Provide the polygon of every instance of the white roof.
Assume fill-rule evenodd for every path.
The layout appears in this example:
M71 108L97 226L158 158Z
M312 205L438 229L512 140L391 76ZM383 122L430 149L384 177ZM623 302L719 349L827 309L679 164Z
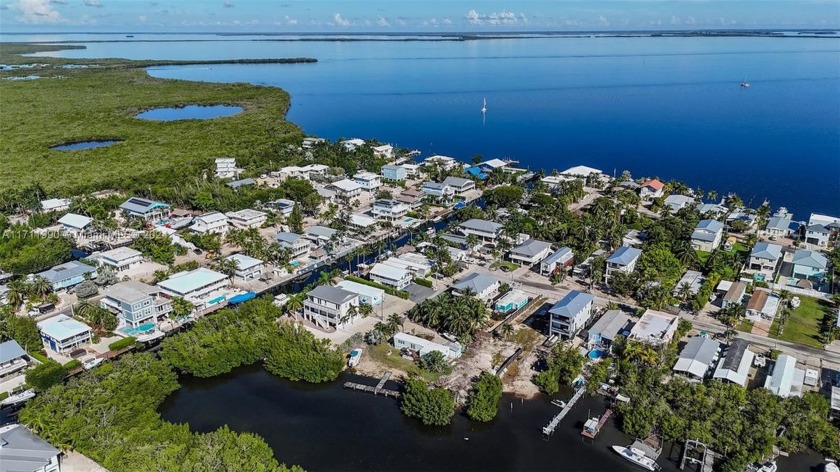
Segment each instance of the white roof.
M70 199L62 198L55 198L53 199L47 199L41 201L41 206L44 211L49 211L53 210L57 208L65 207L70 205L71 201Z
M579 165L565 170L560 174L565 175L580 176L587 177L592 174L602 174L601 170L593 168L587 166Z
M225 260L232 260L237 262L237 266L238 270L247 270L257 266L263 264L263 261L249 256L244 254L237 253L226 257Z
M379 175L371 172L364 171L356 173L353 177L354 179L358 180L369 181L379 179L380 177Z
M382 263L377 263L371 268L370 274L373 275L390 280L399 281L411 276L409 270Z
M377 221L375 219L362 214L350 214L351 224L360 227L367 227L375 225Z
M129 247L121 247L105 251L99 254L100 258L106 258L115 261L121 261L139 256L143 256L141 252L136 250Z
M508 165L508 163L500 159L494 158L479 164L481 166L486 166L494 168L499 168L504 167Z
M784 397L793 395L797 395L797 390L801 394L802 381L804 380L804 372L796 368L796 358L786 354L782 354L777 359L772 372L772 375L768 376L765 383L765 387L772 391L776 395ZM801 372L801 377L799 374L797 371Z
M196 217L194 222L203 222L206 224L212 223L220 221L226 221L228 220L227 216L219 212L212 212Z
M64 314L60 314L36 324L42 333L51 338L57 340L61 340L70 338L91 331L90 327Z
M367 285L347 280L338 282L335 286L344 290L363 296L383 299L384 297L385 291L381 289Z
M630 338L641 341L662 340L669 332L673 333L676 328L678 317L670 314L649 309L647 309L636 324L631 328Z
M352 180L347 179L343 179L330 184L334 187L343 191L348 192L360 189L363 187L356 182Z
M266 213L261 211L250 209L244 209L239 211L229 212L226 215L231 218L238 219L247 220L259 218L263 217L267 217Z
M177 294L187 294L201 288L218 282L227 279L227 275L205 268L199 268L192 271L182 271L157 284L161 287Z
M86 216L72 213L67 213L58 220L58 223L68 227L79 229L83 229L93 221L93 219Z

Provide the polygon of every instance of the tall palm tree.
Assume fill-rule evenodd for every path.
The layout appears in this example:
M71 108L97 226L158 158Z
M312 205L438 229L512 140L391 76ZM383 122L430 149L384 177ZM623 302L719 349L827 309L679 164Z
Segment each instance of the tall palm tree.
M359 313L362 317L366 317L372 314L373 313L373 309L372 305L365 303L364 303L359 306Z
M15 313L24 304L28 288L21 280L13 280L8 285L8 290L6 298Z
M28 287L32 294L40 297L44 297L53 291L53 287L51 282L45 278L41 276L36 276L28 283Z
M396 313L392 313L387 319L387 325L390 333L395 333L401 331L402 327L403 317Z
M303 307L303 301L304 293L299 293L291 295L283 306L283 310L287 313L292 313L300 311Z
M683 282L678 288L678 296L681 301L685 302L691 295L691 285L687 282Z
M239 267L238 261L231 259L217 259L214 264L217 271L222 273L228 276L231 281L235 275Z
M334 281L333 280L333 275L330 271L326 271L326 270L321 272L319 276L319 280L318 284L321 285L333 285Z
M505 323L499 328L499 332L502 337L507 340L513 334L514 330L514 329L511 323Z

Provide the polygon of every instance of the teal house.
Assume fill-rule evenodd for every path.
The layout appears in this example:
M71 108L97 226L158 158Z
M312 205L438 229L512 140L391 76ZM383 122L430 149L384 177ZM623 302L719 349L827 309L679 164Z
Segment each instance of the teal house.
M526 305L529 301L527 296L522 290L515 289L508 292L498 300L496 302L494 306L494 310L499 313L509 313L520 309Z

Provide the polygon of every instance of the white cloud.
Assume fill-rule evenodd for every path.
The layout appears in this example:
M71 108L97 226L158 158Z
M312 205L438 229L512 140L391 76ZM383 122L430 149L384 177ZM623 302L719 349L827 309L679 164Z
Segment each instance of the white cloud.
M48 0L20 0L16 6L20 11L21 15L16 19L21 22L34 24L43 23L56 23L64 21L64 19L59 12L55 10Z
M226 8L233 8L235 5L230 1L227 0L223 2L223 7Z
M288 25L296 25L298 24L298 20L294 18L292 18L287 15L285 15L285 23Z
M605 16L601 15L598 19L598 25L601 26L609 26L610 24L608 20Z
M519 23L527 23L527 19L524 14L517 15L516 13L505 10L498 12L493 12L489 14L479 14L476 10L472 9L465 14L465 18L471 25L511 25Z
M443 18L441 21L442 24L446 25L450 25L452 24L452 20L451 19L447 17L448 18Z
M101 0L84 0L84 5L87 6L92 7L96 7L98 8L103 6L100 1Z
M145 15L139 15L137 19L138 19L138 21L142 23L143 22L147 21L147 16Z
M335 13L333 17L333 23L337 26L341 26L343 27L350 26L351 22L350 21L343 18L342 17L339 13Z
M390 26L390 24L387 18L383 17L379 17L377 21L376 22L378 26L386 27Z

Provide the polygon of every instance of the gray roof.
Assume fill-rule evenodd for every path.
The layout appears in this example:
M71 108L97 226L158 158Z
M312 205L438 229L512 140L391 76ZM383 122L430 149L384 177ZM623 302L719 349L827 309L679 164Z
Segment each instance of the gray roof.
M357 294L343 289L327 285L320 285L307 293L307 296L317 298L340 305L359 296Z
M614 263L618 264L622 266L626 266L630 264L642 254L642 250L637 248L625 247L621 247L613 253L606 261L608 263Z
M629 316L619 310L609 310L600 317L592 326L588 331L590 333L597 333L603 338L613 340L619 333L623 327L625 327L630 320Z
M825 234L829 234L830 232L824 225L814 224L815 225L810 225L805 229L809 232L813 232Z
M96 272L96 268L77 261L69 261L69 262L56 266L46 271L42 272L36 275L43 277L54 284L59 282L77 277L86 273L92 273Z
M26 353L18 343L14 340L10 340L0 344L0 364L2 364L21 357L26 355Z
M443 182L444 185L455 187L462 187L468 184L473 182L468 179L461 178L449 176Z
M59 454L59 450L31 432L23 426L15 424L0 428L0 463L4 472L31 472L35 470L39 470L49 463L52 458Z
M543 261L543 263L548 264L552 264L558 261L564 257L568 254L572 254L572 250L567 247L562 247L556 251Z
M697 361L707 365L711 363L720 345L718 342L704 336L695 336L690 339L680 353L679 358L682 359L689 359Z
M226 184L229 187L234 189L242 186L246 186L255 185L256 181L252 178L247 178L239 180L230 182Z
M719 221L711 219L700 220L695 229L710 232L715 233L719 232L723 230L723 225Z
M570 291L565 297L557 302L549 311L550 314L568 318L574 318L584 307L595 299L594 295L576 291Z
M446 187L449 185L447 185L442 183L432 182L425 182L422 187L425 188L437 190L442 190Z
M777 217L769 218L765 229L773 229L786 230L786 231L790 229L791 222L791 218Z
M459 225L460 228L469 229L482 232L495 233L503 229L503 225L492 221L480 219L471 219L464 222Z
M305 234L321 237L331 238L335 234L339 232L334 229L327 227L321 226L315 225L317 226L312 226L305 229Z
M529 257L533 257L546 249L550 249L551 243L534 239L529 239L511 250L512 253Z
M730 342L730 343L723 360L719 367L722 369L737 371L749 344L745 339L737 338Z
M782 247L778 245L772 244L765 242L758 242L754 247L751 252L751 257L755 257L763 259L773 260L777 260L781 257Z
M457 291L463 291L468 289L477 294L481 292L496 283L498 283L498 279L491 276L472 272L451 286L451 288Z
M694 240L708 242L714 242L714 241L718 233L697 229L692 232L691 239Z
M105 291L106 296L125 303L132 304L146 299L152 294L160 292L160 289L138 281L124 281L116 284L107 288Z
M161 202L158 202L138 197L132 197L120 205L120 209L131 212L144 214L153 209L159 207L165 208L169 206Z
M286 243L290 245L294 244L295 242L299 240L302 236L296 233L288 232L278 232L275 236L276 240L281 243Z
M827 258L822 254L818 252L805 250L798 250L794 253L793 260L793 264L818 269L825 269L827 265Z

